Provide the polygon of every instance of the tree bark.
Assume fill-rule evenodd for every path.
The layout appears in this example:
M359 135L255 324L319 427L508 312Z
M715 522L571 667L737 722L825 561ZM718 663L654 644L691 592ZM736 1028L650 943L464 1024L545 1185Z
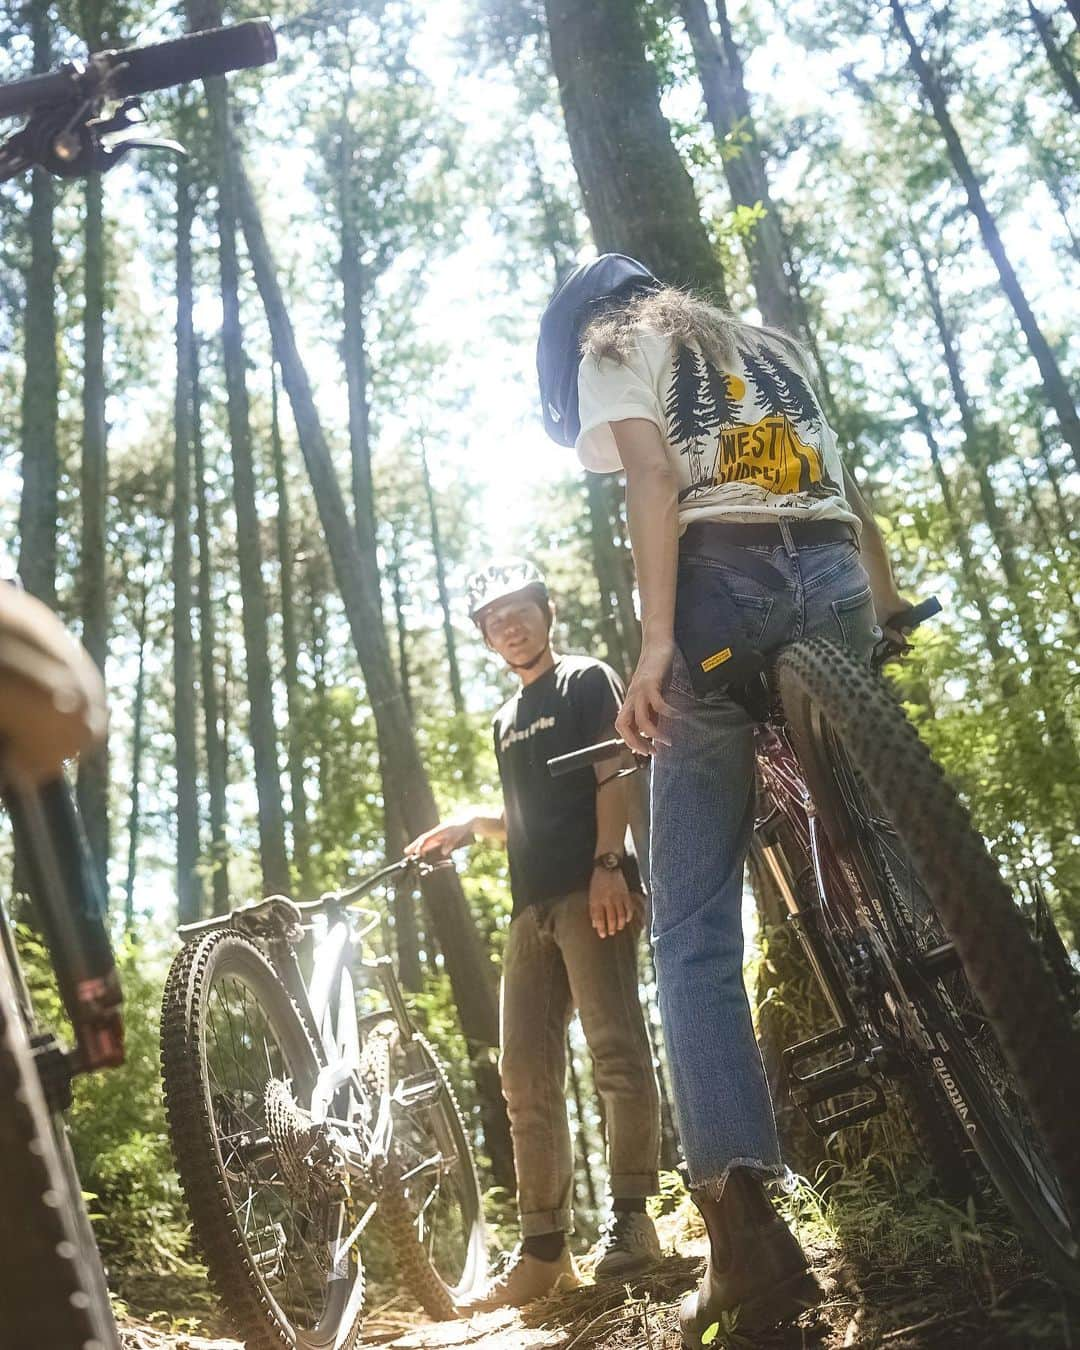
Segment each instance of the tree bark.
M407 713L381 619L379 597L363 561L355 529L349 520L304 363L301 359L255 199L239 160L234 161L240 212L257 285L263 301L311 483L336 582L360 662L386 761L393 764L394 789L399 798L401 819L411 838L437 823L438 811ZM492 968L481 944L458 877L453 869L439 869L426 880L424 891L429 920L439 939L465 1036L472 1049L477 1086L485 1105L485 1131L489 1154L500 1183L512 1185L512 1152L507 1121L492 1050L498 1043L498 1021Z
M1048 402L1057 415L1063 436L1071 449L1075 466L1080 472L1080 418L1065 378L1028 302L1026 295L1007 255L995 220L986 203L979 180L972 167L948 110L945 93L936 73L926 60L911 30L902 0L888 0L897 25L909 51L909 62L938 123L955 171L965 190L970 211L976 220L986 247L995 265L1004 291L1013 309L1041 375Z
M968 597L978 610L983 641L991 655L1003 697L1008 700L1015 696L1017 688L1015 676L1010 672L1010 660L1000 641L997 622L990 611L986 581L972 554L971 541L955 498L953 487L945 468L931 415L903 361L897 355L897 360L905 381L907 397L916 411L916 420L930 453L933 472L940 491L954 545L960 559L961 576Z
M210 552L208 514L203 445L201 431L201 401L197 348L192 355L192 436L196 492L196 523L199 551L198 583L200 672L204 724L211 845L213 909L215 914L227 913L230 906L226 820L227 765L223 730L219 728L219 705L215 659L217 644L211 591L212 561Z
M217 180L219 255L223 315L222 344L226 381L229 436L231 450L249 710L249 735L254 758L262 880L265 893L286 893L290 888L268 641L267 608L262 571L263 557L257 508L246 374L246 358L239 298L239 267L236 248L237 210L228 95L223 76L204 80L211 122ZM192 29L220 24L221 12L217 0L201 6L194 0L188 6Z
M557 80L574 164L597 250L623 252L641 261L665 282L692 286L724 303L726 294L721 265L704 226L691 179L672 142L669 124L660 109L659 85L645 53L642 33L635 11L622 0L545 0L552 64Z
M141 779L144 744L145 656L148 620L149 572L151 553L151 541L148 529L142 562L140 604L136 624L138 648L137 670L133 713L131 798L128 831L128 854L125 887L125 931L130 934L134 931L134 897L141 818Z
M956 343L925 251L916 238L915 247L919 255L928 297L941 343L951 387L960 414L964 456L976 479L983 515L1001 560L1008 596L1018 622L1050 741L1056 752L1066 754L1073 748L1074 742L1053 673L1047 662L1039 630L1032 618L1030 603L1017 554L1012 524L999 503L989 472L990 449L987 431L980 424L962 375Z
M188 162L181 160L177 165L176 344L176 385L174 414L173 586L174 724L177 788L177 886L178 920L183 925L201 917L202 899L198 866L200 853L196 750L195 655L192 628L192 520L191 457L195 344L193 321L193 282L191 236L195 205Z
M448 590L436 501L431 478L426 446L421 437L421 467L429 518L431 541L435 564L438 596L442 615L452 699L455 715L464 716L465 706Z
M277 537L280 583L284 677L287 698L288 724L286 740L290 787L293 860L301 892L306 895L312 887L302 726L303 702L299 678L299 649L296 629L291 518L279 414L278 388L276 372L272 367L271 376L272 409L271 441L278 502Z
M411 693L410 668L407 640L407 628L404 616L404 590L401 573L401 561L399 552L398 531L394 526L392 533L392 552L388 568L394 607L398 670L402 693L408 717L412 722L414 715Z
M733 203L746 209L764 208L765 214L744 237L744 245L760 312L765 322L796 334L799 328L799 314L784 265L785 248L776 206L771 199L764 155L757 139L744 80L742 60L732 32L725 0L717 0L716 8L721 32L719 40L712 30L705 0L679 0L679 9L690 40L709 118L722 151L722 165Z
M57 356L56 279L57 254L53 234L55 195L54 180L44 169L34 168L31 179L29 220L30 256L24 313L24 377L21 394L21 425L22 487L19 516L19 574L27 590L55 609L56 603L58 483L58 361ZM33 73L48 73L52 64L48 5L38 0L28 8L33 54Z
M91 174L85 184L84 263L83 433L80 490L82 525L80 576L80 603L83 644L103 674L106 664L109 622L106 577L108 467L105 412L104 331L106 251L101 174ZM107 875L109 855L109 764L107 744L80 756L77 779L77 799L103 895L107 895Z
M1029 14L1043 47L1051 67L1069 98L1076 112L1080 112L1080 83L1067 58L1057 46L1051 24L1048 18L1032 0L1027 0Z

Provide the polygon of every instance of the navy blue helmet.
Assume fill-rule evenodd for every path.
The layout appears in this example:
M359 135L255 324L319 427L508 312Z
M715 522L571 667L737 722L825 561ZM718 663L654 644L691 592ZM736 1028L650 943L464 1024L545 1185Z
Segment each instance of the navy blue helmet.
M582 332L590 319L614 302L625 301L640 293L660 289L662 283L642 264L622 254L607 253L577 268L556 289L542 317L537 348L537 366L544 425L549 436L561 445L574 446L580 430L577 377L581 358L580 344Z

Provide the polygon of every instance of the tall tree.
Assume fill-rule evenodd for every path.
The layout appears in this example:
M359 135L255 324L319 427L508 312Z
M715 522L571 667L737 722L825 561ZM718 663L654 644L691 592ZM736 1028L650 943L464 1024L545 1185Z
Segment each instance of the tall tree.
M196 504L196 526L199 550L198 585L200 674L209 807L211 880L214 914L228 913L230 902L226 829L227 764L223 715L219 726L219 701L215 661L217 645L212 586L214 564L211 554L205 459L202 432L202 403L197 344L192 352L192 440Z
M672 141L670 126L660 107L660 94L655 70L647 59L637 8L620 0L595 0L587 5L575 0L545 0L552 65L557 79L572 156L597 250L623 252L640 260L666 282L692 285L722 301L726 295L722 268L705 227L690 177Z
M254 760L263 887L266 892L287 893L290 888L268 641L267 606L262 571L263 558L257 505L246 373L247 360L240 308L240 274L236 248L237 208L233 161L229 150L232 134L229 100L224 77L216 76L203 81L211 116L218 203L218 247L223 314L221 338L226 382L229 440L232 460L249 712L249 734ZM219 0L188 0L188 14L192 29L220 26L222 15Z
M1070 447L1076 468L1080 472L1080 420L1072 395L1054 353L1040 327L1002 241L996 220L985 199L979 179L972 166L949 111L945 87L938 73L927 59L911 28L903 0L888 0L897 26L908 49L908 60L937 122L955 172L965 191L969 208L976 221L984 242L998 273L1002 287L1016 316L1040 372L1047 399L1058 419L1063 437Z
M277 530L284 672L288 714L288 726L286 740L290 787L293 861L301 891L307 894L312 885L303 735L303 702L299 676L299 645L297 635L293 569L294 550L291 538L291 510L285 470L285 460L279 413L276 369L271 370L271 444L278 503Z
M431 477L426 445L422 435L420 441L420 464L428 512L431 542L435 565L438 598L442 615L452 702L456 715L464 715L465 707L449 594L436 499Z
M690 38L709 119L720 143L722 164L733 202L751 212L764 209L743 237L759 309L765 322L798 333L802 318L785 265L786 247L776 206L771 197L764 155L758 139L745 83L741 56L733 34L725 0L715 0L721 36L714 34L705 0L679 0L679 10Z
M192 225L196 209L190 167L181 159L176 169L176 387L174 404L173 619L174 729L177 791L176 818L177 902L179 923L195 921L201 914L201 889L198 868L200 854L196 757L195 654L192 627L192 504L191 471L195 346L193 319Z
M82 410L83 414L80 496L82 527L80 570L80 604L83 644L100 669L105 672L109 630L109 614L107 584L107 517L108 479L106 411L106 378L104 362L107 258L102 175L94 172L85 178L85 211L83 237L84 297ZM107 742L80 757L77 780L77 798L91 852L102 886L102 893L106 895L109 852L109 762ZM106 38L104 7L99 0L85 0L80 6L82 36L90 52L101 50Z
M22 487L19 516L19 573L27 590L55 608L56 602L58 486L58 382L56 290L57 253L54 238L55 180L43 169L32 170L28 222L30 249L24 312L24 374L21 393L21 423ZM32 71L37 74L48 72L53 64L49 7L45 0L33 0L28 9L33 56Z
M350 523L305 366L301 358L256 201L238 158L234 158L240 213L257 285L265 308L336 580L363 674L387 763L393 763L393 789L400 803L400 820L411 837L436 824L439 813L403 699L368 569L364 567L354 525ZM430 923L439 938L464 1033L472 1048L474 1077L485 1106L485 1139L500 1184L512 1184L513 1170L508 1124L491 1050L498 1044L498 1023L492 974L455 870L439 869L426 880L424 892Z
M1058 47L1050 19L1033 0L1027 0L1027 6L1030 17L1040 39L1050 65L1070 100L1076 112L1080 112L1080 82L1065 53Z
M128 829L128 853L125 885L124 916L125 931L130 934L135 930L134 895L142 820L142 770L145 745L144 722L145 698L145 659L148 629L148 607L150 588L150 566L154 543L151 526L148 520L144 527L145 531L135 628L138 654L132 720L131 787Z

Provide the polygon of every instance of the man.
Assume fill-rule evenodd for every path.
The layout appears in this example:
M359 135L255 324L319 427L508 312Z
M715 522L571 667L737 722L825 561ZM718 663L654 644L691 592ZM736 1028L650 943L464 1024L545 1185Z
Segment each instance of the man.
M599 660L554 654L550 643L554 611L542 575L525 560L513 559L487 567L469 582L469 612L491 650L504 660L521 684L494 719L495 746L505 810L496 817L473 808L425 833L408 845L411 853L442 856L479 836L507 841L513 904L502 982L500 1068L515 1150L522 1241L505 1269L470 1308L517 1306L580 1281L565 1239L572 1226L573 1154L565 1103L566 1032L576 1006L593 1060L596 1085L604 1100L613 1212L601 1238L596 1275L626 1277L660 1259L659 1241L645 1210L646 1196L656 1193L659 1141L658 1091L638 992L636 956L641 904L636 868L624 850L628 818L622 784L607 764L553 780L546 761L609 737L623 692L615 674Z

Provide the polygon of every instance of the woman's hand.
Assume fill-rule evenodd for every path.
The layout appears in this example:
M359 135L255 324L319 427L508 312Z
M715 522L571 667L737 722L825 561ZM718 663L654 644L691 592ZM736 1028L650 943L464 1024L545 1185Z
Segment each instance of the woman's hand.
M667 745L671 744L660 732L659 720L661 716L672 717L678 715L663 697L662 688L670 673L675 644L670 640L663 642L655 640L644 646L621 709L615 721L616 731L634 752L650 755L654 753L656 744Z

